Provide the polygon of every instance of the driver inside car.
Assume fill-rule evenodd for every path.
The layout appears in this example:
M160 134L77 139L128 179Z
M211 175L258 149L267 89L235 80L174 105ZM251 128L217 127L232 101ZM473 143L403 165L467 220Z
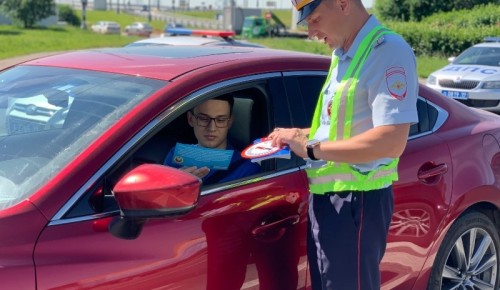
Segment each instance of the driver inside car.
M241 157L241 153L228 142L227 136L233 120L232 114L234 102L234 97L230 94L224 94L199 104L187 113L187 120L190 126L193 128L194 134L198 142L197 146L214 149L232 150L232 155L227 169L211 169L205 166L184 166L176 161L174 154L175 147L170 150L165 159L164 164L172 167L179 168L200 178L204 185L226 182L259 173L261 169L259 165Z

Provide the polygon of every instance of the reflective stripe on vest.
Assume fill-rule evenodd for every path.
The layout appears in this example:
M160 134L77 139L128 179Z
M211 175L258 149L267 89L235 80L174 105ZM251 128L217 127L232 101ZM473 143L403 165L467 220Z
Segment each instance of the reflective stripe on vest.
M326 192L334 192L352 190L361 191L365 191L383 188L398 179L397 170L398 159L394 159L391 163L382 166L369 172L362 173L353 168L347 163L337 163L329 161L324 167L306 169L309 181L311 193L322 194ZM386 34L392 34L393 32L381 26L377 26L364 37L332 99L329 140L334 141L347 139L351 137L354 107L354 99L356 88L361 70L377 39ZM333 69L338 65L338 57L333 57L327 78L321 92L315 111L311 127L310 138L312 139L318 128L323 104L324 91L330 82Z

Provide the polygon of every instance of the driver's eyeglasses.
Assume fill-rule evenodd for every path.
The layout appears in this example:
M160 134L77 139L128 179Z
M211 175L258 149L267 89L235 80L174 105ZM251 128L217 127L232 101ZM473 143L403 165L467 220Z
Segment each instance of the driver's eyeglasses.
M203 127L208 127L211 121L214 121L216 127L219 128L226 128L230 119L230 117L220 117L212 118L205 115L196 114L192 113L194 117L196 120L197 125Z

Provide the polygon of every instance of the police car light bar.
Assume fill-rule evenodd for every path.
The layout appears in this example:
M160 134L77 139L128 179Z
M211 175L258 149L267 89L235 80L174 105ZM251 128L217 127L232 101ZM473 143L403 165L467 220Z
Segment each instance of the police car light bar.
M189 35L210 36L214 36L221 37L225 39L235 35L236 34L232 31L212 30L195 30L183 28L167 28L166 32L172 35Z
M192 30L191 29L181 28L169 28L165 31L168 33L174 35L190 35L192 34Z
M486 42L500 42L500 37L485 37L484 40Z

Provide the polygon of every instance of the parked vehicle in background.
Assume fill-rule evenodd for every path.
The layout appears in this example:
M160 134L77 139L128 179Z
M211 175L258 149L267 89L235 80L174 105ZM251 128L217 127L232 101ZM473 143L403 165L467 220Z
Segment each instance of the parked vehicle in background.
M285 31L287 27L280 25L281 21L279 22L271 22L271 17L251 16L246 16L244 20L242 28L242 37L244 38L265 37L269 37L274 36L279 34L280 30ZM271 11L267 13L272 13Z
M237 46L263 48L264 46L257 44L244 41L235 40L233 37L235 33L231 31L207 30L195 30L183 28L173 28L167 30L167 35L160 37L141 40L126 45L126 47L141 46L157 46L172 45L177 46L181 45L183 46L187 45L218 46Z
M148 23L142 22L135 22L129 25L128 25L124 28L124 32L128 35L135 35L148 37L152 34L153 30L152 25L151 27Z
M483 43L477 44L467 49L457 57L450 58L450 64L441 69L430 74L427 80L427 85L446 96L457 100L469 106L483 109L498 113L500 113L500 37L488 37Z
M92 25L91 26L91 30L98 33L107 34L120 34L121 30L121 26L117 23L112 21L99 21Z
M76 51L25 62L0 72L0 168L0 280L2 289L253 289L311 290L306 253L307 214L309 191L305 160L292 154L290 159L270 159L261 162L261 172L241 179L210 185L200 184L200 179L182 171L162 165L167 154L178 143L195 145L196 139L187 119L188 112L204 101L229 93L235 98L228 138L235 149L242 150L258 138L266 136L276 127L306 127L310 124L318 96L329 70L330 58L326 56L263 48L202 46L140 46ZM390 225L386 252L381 263L382 290L500 289L500 116L465 106L421 84L417 104L419 122L411 126L407 146L399 162L399 179L394 185L394 213ZM12 116L23 119L11 128L2 128ZM21 104L23 109L9 115L6 106Z
M291 31L287 30L286 26L277 16L277 15L270 11L265 12L265 17L259 16L249 16L245 17L242 27L241 36L247 39L251 38L266 37L292 37L307 38L307 31Z

